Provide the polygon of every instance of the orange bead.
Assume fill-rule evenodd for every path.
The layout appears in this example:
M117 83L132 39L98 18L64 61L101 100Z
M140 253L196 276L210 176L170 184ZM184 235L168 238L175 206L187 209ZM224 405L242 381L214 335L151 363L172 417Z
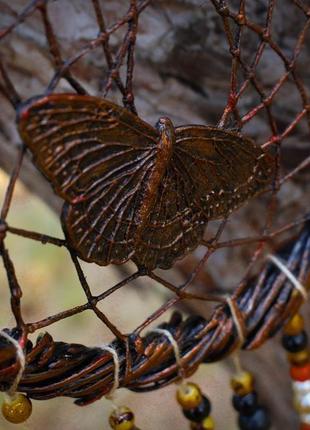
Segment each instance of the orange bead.
M303 317L299 314L297 313L291 318L285 326L284 329L284 333L288 335L293 336L299 334L304 328L304 322Z
M310 363L305 364L307 365L301 366L292 366L290 369L290 374L292 379L296 381L300 381L302 382L308 380L310 380Z
M301 424L299 430L310 430L310 424L302 423Z

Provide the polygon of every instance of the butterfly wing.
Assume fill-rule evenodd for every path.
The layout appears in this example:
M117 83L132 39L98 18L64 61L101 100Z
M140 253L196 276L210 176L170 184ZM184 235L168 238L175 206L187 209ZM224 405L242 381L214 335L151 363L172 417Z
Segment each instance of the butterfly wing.
M57 94L30 100L20 108L18 115L18 124L20 134L33 156L34 162L51 183L56 193L65 200L62 219L68 241L82 259L102 265L113 263L119 264L128 260L134 252L134 237L139 221L139 210L143 201L144 191L156 157L156 144L158 137L156 130L126 110L111 102L94 97L68 94Z
M176 144L174 157L181 173L194 185L195 190L192 199L202 210L206 221L226 216L250 198L265 190L272 180L274 173L274 158L251 140L236 133L208 126L183 126L176 128Z
M191 183L185 182L174 164L171 162L160 184L154 209L149 218L146 227L143 231L135 252L133 259L138 265L153 269L157 267L164 269L170 268L175 260L180 258L189 252L197 246L203 234L205 225L200 208L192 205L191 197L193 192Z

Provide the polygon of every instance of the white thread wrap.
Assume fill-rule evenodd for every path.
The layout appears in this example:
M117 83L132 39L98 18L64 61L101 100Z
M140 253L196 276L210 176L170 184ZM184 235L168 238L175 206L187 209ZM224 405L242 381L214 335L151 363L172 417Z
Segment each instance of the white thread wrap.
M156 328L151 331L153 332L162 334L166 336L173 348L175 357L176 363L179 369L179 374L183 380L184 376L184 370L182 365L182 361L180 351L178 344L172 335L168 330L159 328Z
M26 360L24 352L18 341L16 340L11 336L7 333L1 329L0 334L0 335L13 345L16 351L16 356L20 366L20 368L18 372L14 381L9 389L5 394L11 398L15 396L17 388L22 377L25 368L26 362Z
M308 293L306 289L299 281L294 275L283 263L279 258L274 255L270 254L266 257L274 263L291 282L296 290L300 293L304 300L305 301L307 301L308 297Z

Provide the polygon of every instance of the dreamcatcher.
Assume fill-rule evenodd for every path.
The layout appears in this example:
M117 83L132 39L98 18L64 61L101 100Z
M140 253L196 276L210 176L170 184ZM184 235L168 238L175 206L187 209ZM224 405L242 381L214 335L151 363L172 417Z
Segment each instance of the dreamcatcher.
M288 1L286 6L300 15L300 26L287 47L283 45L275 16L283 12L284 5L271 1L248 5L245 1L227 3L215 1L195 7L210 12L221 30L219 39L226 44L226 55L230 55L230 83L226 105L216 126L196 125L175 125L169 117L161 115L154 128L137 115L133 87L136 41L144 14L168 13L169 7L162 2L130 0L126 13L113 24L106 26L103 5L97 0L89 2L99 34L63 59L51 2L37 0L28 3L22 10L16 11L9 5L1 6L11 21L1 26L0 39L4 51L1 64L1 91L4 103L10 103L16 113L17 128L22 141L2 206L0 227L1 253L11 295L11 308L16 323L14 328L1 330L0 387L7 394L1 411L10 422L20 423L29 417L32 407L30 399L47 399L63 396L74 397L77 405L86 405L123 387L139 392L154 390L178 381L177 400L192 429L214 429L210 401L197 384L187 381L201 363L217 361L240 348L251 350L258 347L284 327L283 344L288 353L295 396L295 405L300 415L301 429L310 428L310 364L303 318L297 311L307 296L310 255L309 215L304 212L278 226L280 205L277 199L284 186L307 169L310 157L306 155L285 173L280 169L283 143L296 133L308 137L310 121L306 80L300 68L300 58L307 53L306 45L310 9L303 1ZM22 310L22 280L17 279L14 266L14 256L7 250L6 237L12 234L67 249L87 300L84 304L60 312L33 323L25 322ZM14 227L6 222L17 179L29 157L64 202L61 219L65 239L61 239ZM24 98L20 96L5 52L8 42L24 23L34 17L41 20L55 72L45 88ZM130 333L125 335L99 308L98 304L129 283L146 276L175 294ZM206 288L199 294L192 290L198 277L206 273L208 260L221 249L232 249L257 244L240 283L228 297L220 291L213 295ZM63 319L90 310L113 332L115 340L108 345L94 348L55 341L47 331L32 343L28 336ZM271 424L268 412L258 399L252 373L243 370L237 360L236 371L231 380L234 407L238 414L239 427L244 430L269 429ZM222 239L236 209L260 195L265 208L256 236L233 239ZM137 267L121 281L98 295L93 294L82 269L81 260L104 266L111 264L122 265L130 259ZM96 95L91 95L76 77L75 67L101 49L107 65ZM196 315L184 319L177 310L168 321L155 328L153 323L168 310L186 300L214 301L216 305L209 321ZM119 430L136 429L133 412L125 406L116 406L110 416L110 427ZM270 80L261 78L266 53L272 52L283 67L278 75L269 72ZM295 93L297 102L285 115L278 116L281 91L287 89ZM266 124L263 140L257 143L247 136L248 124ZM178 284L159 269L167 270L176 265L186 273L186 281ZM107 99L112 90L121 94L124 107ZM183 263L192 252L195 264L185 270ZM64 92L57 89L62 79L70 89ZM253 277L253 269L263 261L260 274ZM215 234L206 234L206 226L211 223ZM214 25L211 19L205 22L206 30ZM193 83L194 91L202 93L198 83ZM272 244L270 253L265 252L268 244ZM113 35L121 41L116 44Z

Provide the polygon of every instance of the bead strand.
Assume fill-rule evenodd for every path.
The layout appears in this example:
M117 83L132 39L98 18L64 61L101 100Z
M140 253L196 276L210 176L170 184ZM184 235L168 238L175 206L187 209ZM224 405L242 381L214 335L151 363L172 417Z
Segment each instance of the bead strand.
M231 380L231 386L234 392L232 403L235 410L239 413L238 420L239 428L242 430L268 430L272 427L267 409L258 403L258 397L256 392L254 389L254 377L249 371L240 371L233 376Z
M110 427L114 430L139 430L135 425L135 418L134 414L131 409L126 406L117 406L114 402L114 394L119 386L119 375L120 365L117 350L108 345L101 345L101 349L106 351L110 353L114 363L114 373L113 384L109 392L105 397L111 401L113 409L109 417L109 421Z
M177 391L176 396L178 402L182 408L183 415L191 422L190 426L191 430L214 430L214 421L210 415L211 409L211 404L208 398L204 395L202 393L198 385L194 383L190 382L183 382L179 387Z
M29 397L24 394L16 392L18 385L22 377L25 367L26 360L23 349L21 345L15 338L11 336L5 331L1 331L0 336L5 338L9 342L13 345L16 350L16 358L20 367L18 372L11 386L8 391L4 395L4 400L1 408L3 417L9 422L13 424L19 424L23 423L31 416L32 410L32 403Z
M310 356L308 342L308 337L304 329L304 321L302 316L297 312L289 321L284 328L284 331L282 339L282 344L287 352L288 359L290 363L290 375L292 379L292 384L294 400L294 406L300 417L300 430L310 430Z

